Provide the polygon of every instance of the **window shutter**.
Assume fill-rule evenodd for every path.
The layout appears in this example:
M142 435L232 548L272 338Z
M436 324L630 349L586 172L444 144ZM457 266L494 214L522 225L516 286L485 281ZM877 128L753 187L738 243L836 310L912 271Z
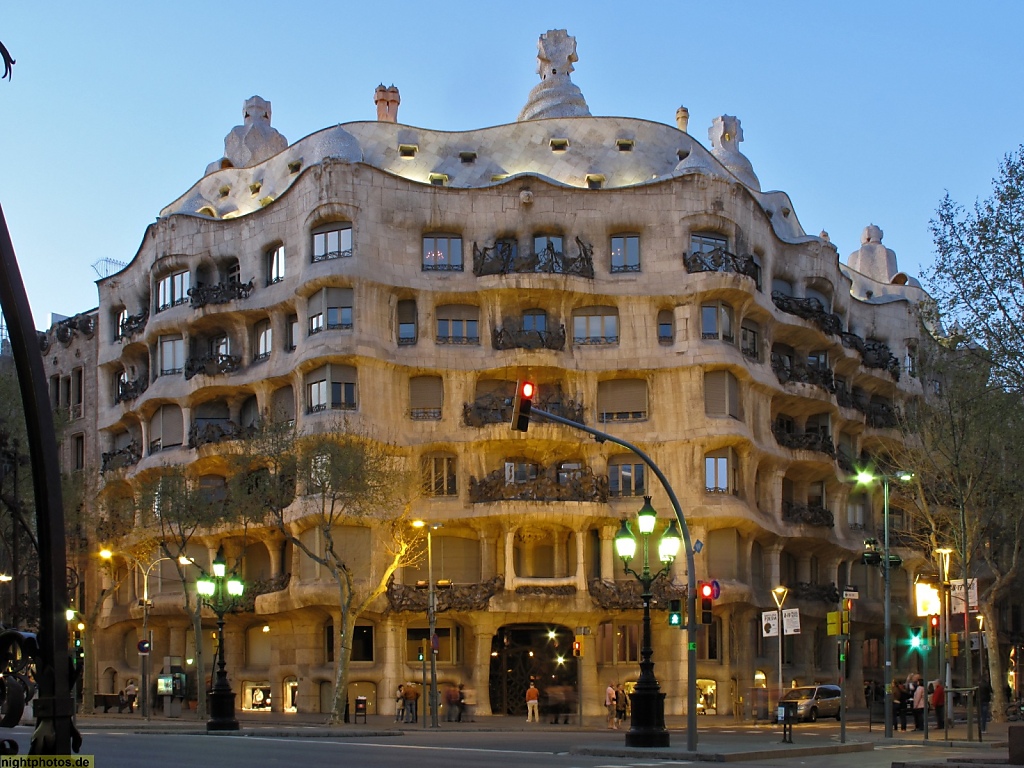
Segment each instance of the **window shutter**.
M329 287L324 289L326 302L325 306L330 307L349 307L353 306L353 290L350 288Z
M331 381L343 383L356 383L357 377L356 368L352 366L342 365L331 365Z
M415 300L400 300L397 305L397 319L400 324L411 323L416 323L417 318L416 305Z
M728 388L728 415L738 420L742 420L742 412L738 379L730 372L725 372Z
M289 385L274 391L272 398L272 418L278 421L290 421L295 419L295 401L292 387Z
M153 415L150 420L149 427L149 439L151 444L158 440L162 440L163 435L162 422L162 408L159 408Z
M439 376L419 376L410 378L410 408L415 409L428 409L441 408L443 404L443 379Z
M573 315L576 316L618 316L617 308L610 306L595 306L582 307L574 310Z
M162 425L162 447L175 446L183 444L183 422L181 409L177 405L171 404L165 404L161 409L160 413Z
M306 384L308 385L328 378L328 371L326 365L311 371L306 374L305 379Z
M307 300L307 314L312 315L318 314L323 312L324 304L324 297L325 289L321 289L310 296Z
M472 305L468 305L461 304L457 305L445 305L438 308L437 315L439 319L475 321L479 316L479 307Z
M723 370L706 372L704 377L705 391L705 414L719 416L727 414L727 387L726 378L729 372Z
M599 382L598 389L598 410L603 413L617 413L636 412L647 413L647 384L645 380L639 379L623 379Z

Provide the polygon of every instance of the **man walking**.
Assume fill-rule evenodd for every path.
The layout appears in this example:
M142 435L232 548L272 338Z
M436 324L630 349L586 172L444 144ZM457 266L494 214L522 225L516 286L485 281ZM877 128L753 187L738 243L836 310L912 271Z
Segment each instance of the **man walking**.
M609 729L618 729L618 721L616 715L616 691L613 683L609 682L608 686L605 693L605 705L607 712L607 723Z
M538 708L539 706L539 691L536 687L535 683L531 681L525 697L527 706L528 713L527 722L539 722Z

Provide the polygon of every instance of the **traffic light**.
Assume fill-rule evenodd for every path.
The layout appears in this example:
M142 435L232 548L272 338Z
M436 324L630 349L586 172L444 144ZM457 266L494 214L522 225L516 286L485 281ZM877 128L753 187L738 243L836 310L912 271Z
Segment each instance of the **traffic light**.
M426 643L424 640L419 647L417 660L422 662L425 658L425 651Z
M713 603L713 585L709 582L701 582L699 586L699 594L701 601L701 624L711 624L713 620L713 615L712 611Z
M678 599L671 599L670 604L668 622L670 626L681 627L682 625L682 601Z
M532 382L525 380L518 380L513 401L513 408L510 427L513 431L528 432L532 402L535 392L535 386Z
M929 641L929 645L933 647L937 645L939 637L939 630L940 620L938 615L930 615L928 623Z
M574 657L582 657L582 642L579 638L579 636L577 636L572 645L572 651Z
M950 656L955 657L959 657L959 633L951 633L950 636Z
M911 628L910 633L909 644L912 649L921 650L925 644L922 637L922 630L918 628Z

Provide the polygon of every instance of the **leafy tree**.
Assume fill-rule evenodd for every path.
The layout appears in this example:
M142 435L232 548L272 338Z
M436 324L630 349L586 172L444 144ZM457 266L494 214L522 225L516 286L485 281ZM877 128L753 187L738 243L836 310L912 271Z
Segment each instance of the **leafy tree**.
M337 589L340 620L334 624L334 646L337 650L331 723L341 722L344 716L354 633L357 619L382 595L396 570L416 557L421 534L410 525L411 480L395 455L379 443L348 432L344 423L336 423L327 433L301 438L289 423L264 419L239 455L230 498L252 518L263 516L284 535L296 550L328 572ZM369 527L373 540L368 559L365 546L351 540L352 526ZM297 478L304 493L296 497Z
M937 309L948 322L955 323L956 333L973 342L972 352L991 362L993 377L1018 391L1024 391L1024 149L1023 145L1003 159L993 183L993 194L968 209L953 200L947 192L930 224L936 251L936 262L928 275L929 289L937 301Z

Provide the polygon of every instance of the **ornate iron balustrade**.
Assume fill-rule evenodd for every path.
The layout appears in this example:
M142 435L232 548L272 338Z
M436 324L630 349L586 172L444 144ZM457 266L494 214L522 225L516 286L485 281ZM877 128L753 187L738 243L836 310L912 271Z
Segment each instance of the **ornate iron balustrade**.
M798 450L809 450L824 453L835 458L835 447L830 437L815 431L806 432L801 434L795 434L787 432L780 428L778 424L773 424L772 431L775 439L781 446Z
M789 589L795 599L835 604L841 600L841 596L835 583L827 584L829 585L805 582L799 582Z
M825 307L819 299L813 297L807 298L798 298L790 296L779 291L772 291L771 298L776 307L782 311L802 318L814 323L823 332L829 335L838 336L842 333L842 320L838 315L826 311Z
M859 352L864 366L868 368L885 370L891 374L896 381L900 381L901 371L900 361L891 352L890 348L883 342L876 340L865 340L853 333L844 332L840 334L842 345L849 349L853 349Z
M621 581L608 581L594 578L588 584L588 591L592 601L596 606L604 610L638 610L643 608L641 584L637 580ZM653 599L650 605L652 610L668 610L670 601L674 599L685 600L687 595L686 585L679 585L664 578L659 578L650 585Z
M184 369L184 375L187 381L200 373L210 376L235 372L241 367L241 355L233 355L215 354L206 356L187 359Z
M187 290L191 307L200 308L208 304L216 305L223 304L236 300L248 298L254 286L254 281L250 280L247 284L234 281L224 282L211 285L198 284Z
M795 361L789 362L785 356L773 352L771 356L771 366L781 384L792 382L804 383L817 386L831 393L835 391L834 374L831 369L813 367L801 362Z
M737 256L721 248L716 248L709 252L695 252L683 257L685 267L688 273L715 272L733 273L749 277L759 284L760 270L752 255Z
M144 329L148 320L149 314L148 310L146 309L135 315L130 315L123 319L118 329L118 340L129 339Z
M411 408L409 414L411 420L424 421L440 420L442 417L442 409L439 407L424 407L422 408Z
M818 527L834 528L834 516L832 512L819 505L802 504L783 501L782 506L782 517L784 521L793 523L802 524Z
M214 444L228 440L238 439L246 436L251 433L251 428L243 428L228 419L212 419L201 423L197 422L192 424L189 431L188 444L190 448L197 448L206 444Z
M57 324L55 330L55 337L65 346L69 345L77 333L81 333L90 339L95 331L95 324L93 318L86 314L79 314L73 317L64 319Z
M101 460L101 473L137 464L141 458L141 447L137 441L133 440L125 447L114 451L102 453Z
M115 394L114 403L128 402L135 399L145 392L148 387L148 382L141 378L129 381L119 380L117 393Z
M243 594L237 604L237 611L255 613L255 601L261 595L287 590L290 580L291 573L286 573L280 576L246 582Z
M869 404L866 415L868 425L875 428L886 429L896 428L899 423L898 417L894 408L888 404L884 403L873 402Z
M487 424L507 423L511 421L513 392L514 386L510 381L503 390L482 395L473 402L464 404L463 416L464 424L470 427L481 427ZM554 414L584 424L583 407L582 402L570 399L566 400L560 386L556 386L553 390L549 389L548 393L535 398L535 403L538 408Z
M845 452L840 449L836 451L836 456L835 456L837 464L843 471L850 473L854 473L856 470L856 466L852 457L847 456Z
M559 468L557 463L539 473L535 479L523 482L508 482L504 469L496 470L482 479L470 478L470 501L474 503L515 500L542 501L589 501L606 502L608 498L608 477L595 475L589 467L573 470L563 482L558 481Z
M486 581L470 584L453 584L451 588L435 589L435 608L437 612L456 611L479 611L486 610L490 599L504 589L504 576L499 574ZM414 586L395 583L393 575L388 582L386 594L390 610L397 612L425 613L427 609L428 591L419 589Z
M492 343L494 348L501 350L517 348L526 349L538 349L561 350L565 348L566 334L564 325L560 325L558 331L550 331L528 330L511 326L492 330Z
M514 274L546 273L574 275L590 278L594 278L593 255L593 246L585 243L578 237L574 238L578 249L578 256L570 256L555 250L551 244L539 253L518 254L511 243L504 242L491 246L480 248L474 241L473 250L473 271L476 276Z
M312 263L318 263L341 258L351 258L354 252L352 247L347 249L330 251L322 253L314 253L312 257Z

